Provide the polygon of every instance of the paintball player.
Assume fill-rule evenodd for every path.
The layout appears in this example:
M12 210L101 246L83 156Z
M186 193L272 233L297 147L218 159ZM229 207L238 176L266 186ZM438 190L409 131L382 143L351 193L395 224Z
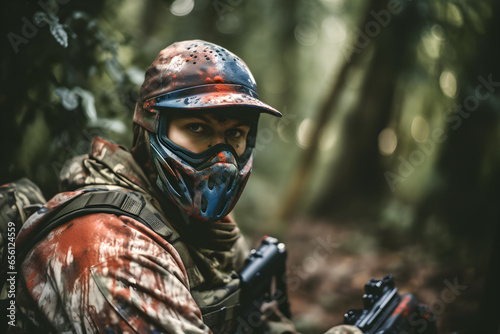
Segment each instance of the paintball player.
M17 239L19 273L16 302L19 310L16 330L21 332L46 333L126 333L230 333L235 331L240 288L235 272L243 266L248 250L237 226L229 214L236 203L250 175L258 121L261 112L281 118L281 113L259 100L254 79L246 64L234 54L217 45L199 40L177 42L164 49L147 70L133 118L134 139L131 151L100 138L94 138L89 154L69 161L61 173L61 184L64 192L55 196L26 222ZM272 306L264 324L271 333L294 333L293 325Z

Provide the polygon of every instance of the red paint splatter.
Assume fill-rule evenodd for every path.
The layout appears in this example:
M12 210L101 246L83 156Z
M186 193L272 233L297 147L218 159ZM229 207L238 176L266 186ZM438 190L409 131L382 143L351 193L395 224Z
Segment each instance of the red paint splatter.
M227 85L217 85L216 88L217 91L220 92L233 92L235 93L232 88L233 87L231 87Z
M155 103L154 100L149 100L145 102L144 101L143 108L144 110L148 110L150 112L157 112L151 107L153 107Z
M68 192L60 193L55 196L48 202L44 205L50 210L55 209L55 208L69 200L74 197L83 193L83 191L75 191L73 192Z
M219 151L218 156L220 160L220 162L226 162L226 157L224 153L223 152L220 152Z
M395 317L401 314L406 318L409 314L409 309L408 305L411 300L411 298L409 295L405 295L402 300L397 307L391 316L391 317Z
M26 282L28 289L32 289L31 288L35 282L35 280L34 282L36 275L37 277L37 271L34 271L28 278Z

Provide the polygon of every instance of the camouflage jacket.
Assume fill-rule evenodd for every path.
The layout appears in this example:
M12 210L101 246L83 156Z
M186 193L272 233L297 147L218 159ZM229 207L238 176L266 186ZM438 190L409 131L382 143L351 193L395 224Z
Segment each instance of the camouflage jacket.
M129 217L103 213L94 213L73 219L54 229L26 253L23 261L18 263L19 271L16 302L19 309L17 330L23 332L93 333L97 332L116 333L207 333L212 331L205 323L200 307L214 305L234 292L240 283L232 273L240 268L247 254L247 249L236 224L228 217L212 224L207 224L201 233L212 242L202 247L185 242L180 249L168 242L143 224ZM161 206L155 198L154 191L141 169L127 150L99 138L95 138L88 156L76 159L63 170L63 182L71 191L60 193L54 197L25 223L16 241L17 247L21 249L43 228L48 214L81 193L80 188L97 187L102 188L130 190L143 194L161 211ZM215 332L226 332L223 327ZM187 249L189 256L183 255Z

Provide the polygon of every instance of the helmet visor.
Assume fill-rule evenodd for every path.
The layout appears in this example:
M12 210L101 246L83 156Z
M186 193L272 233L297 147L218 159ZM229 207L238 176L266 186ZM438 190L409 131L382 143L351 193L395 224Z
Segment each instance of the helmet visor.
M245 107L256 111L270 114L279 117L283 116L279 111L259 100L256 92L248 88L241 85L229 84L210 84L187 88L164 94L151 99L145 102L149 108L162 108L185 109L191 109L196 110L210 108L217 108L234 106Z

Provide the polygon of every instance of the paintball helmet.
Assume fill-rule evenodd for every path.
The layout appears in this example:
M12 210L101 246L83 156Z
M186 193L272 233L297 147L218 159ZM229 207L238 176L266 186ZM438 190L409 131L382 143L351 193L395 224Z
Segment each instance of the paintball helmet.
M252 169L252 150L255 145L258 115L262 112L281 117L281 113L258 99L256 83L248 67L239 57L218 45L200 40L192 40L175 43L162 50L151 66L147 69L134 115L134 123L145 129L148 137L150 158L154 166L156 178L154 182L158 189L183 212L199 221L209 222L219 220L228 214L236 203L247 181ZM235 117L253 114L253 122L248 134L245 152L239 157L231 145L221 142L200 153L194 153L172 142L167 136L169 116L174 113L188 116L201 112L219 113L223 112L230 117L233 112Z

